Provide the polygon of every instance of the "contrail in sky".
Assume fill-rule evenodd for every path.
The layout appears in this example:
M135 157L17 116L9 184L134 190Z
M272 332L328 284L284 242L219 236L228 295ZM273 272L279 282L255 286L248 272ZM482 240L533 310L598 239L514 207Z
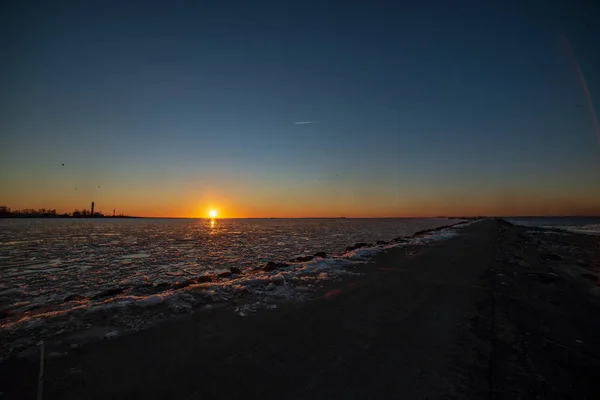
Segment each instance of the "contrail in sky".
M298 122L294 122L294 124L298 125L309 124L313 124L318 122L316 121L296 121Z
M569 55L577 73L579 79L582 87L585 93L588 105L591 111L594 126L598 139L600 146L600 128L591 95L588 88L585 78L579 64L569 43L565 35L561 33L560 36L563 43Z

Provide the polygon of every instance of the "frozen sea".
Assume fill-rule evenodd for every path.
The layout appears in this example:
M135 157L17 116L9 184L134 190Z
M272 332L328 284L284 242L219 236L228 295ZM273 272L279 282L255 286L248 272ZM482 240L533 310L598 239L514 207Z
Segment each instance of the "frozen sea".
M227 270L231 267L246 268L269 261L285 261L297 257L323 251L332 256L342 255L346 247L357 242L372 242L410 235L417 231L449 224L456 220L440 219L220 219L214 220L185 219L0 219L0 296L5 292L13 293L14 301L27 301L45 304L60 301L70 294L89 296L104 289L135 284L173 282L197 276L203 273Z
M157 305L175 312L186 311L211 302L230 299L241 292L261 297L266 305L271 298L293 300L310 291L314 280L333 279L349 271L344 266L363 261L371 255L387 247L382 245L350 251L345 248L359 242L372 243L410 236L415 232L461 222L457 219L428 218L424 219L79 219L0 219L0 333L10 331L13 339L24 329L30 331L49 319L60 320L60 330L81 328L78 323L94 313L110 311L109 316L130 329L138 329L140 314ZM453 236L453 230L445 230L410 239L411 245ZM242 273L206 282L197 282L198 277L229 271L232 267L241 269ZM259 268L269 261L285 262L289 265L269 272ZM302 262L289 260L325 251L328 257Z
M514 224L526 226L533 226L545 228L551 228L560 229L576 233L580 233L596 235L600 235L600 217L515 217L511 218L504 218L508 221Z

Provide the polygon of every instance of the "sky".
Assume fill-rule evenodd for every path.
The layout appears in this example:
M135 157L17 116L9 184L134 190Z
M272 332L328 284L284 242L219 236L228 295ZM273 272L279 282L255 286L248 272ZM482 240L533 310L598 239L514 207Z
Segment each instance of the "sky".
M4 55L0 68L0 204L13 208L54 208L63 213L88 207L93 200L98 211L147 216L202 217L215 208L221 217L395 217L460 215L600 215L600 130L595 119L600 110L600 6L594 1L354 1L92 1L5 1L0 7L0 42Z

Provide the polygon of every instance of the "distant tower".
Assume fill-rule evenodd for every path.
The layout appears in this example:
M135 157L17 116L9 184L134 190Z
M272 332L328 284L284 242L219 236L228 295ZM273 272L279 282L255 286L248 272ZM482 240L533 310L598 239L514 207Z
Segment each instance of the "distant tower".
M115 217L115 209L113 209L113 217Z
M94 205L95 205L93 201L92 200L91 207L91 214L93 217L94 213Z

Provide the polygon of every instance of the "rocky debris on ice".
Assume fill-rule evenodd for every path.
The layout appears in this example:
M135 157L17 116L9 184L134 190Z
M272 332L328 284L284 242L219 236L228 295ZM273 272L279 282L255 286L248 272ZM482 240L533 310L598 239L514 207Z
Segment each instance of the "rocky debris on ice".
M244 294L249 293L249 291L248 287L241 285L237 284L232 286L232 292L236 295L240 295Z
M204 283L211 282L215 280L215 275L208 274L206 275L202 275L197 278L197 283Z
M93 296L92 299L99 299L108 297L112 297L118 295L123 294L123 289L119 288L112 288L103 291Z
M238 314L239 316L244 317L251 313L254 313L259 306L260 308L260 302L256 302L252 304L245 304L241 306L235 308L234 312Z
M178 312L186 311L191 309L196 300L194 296L188 293L182 293L178 295L170 297L166 302L167 302L169 308Z
M352 246L350 246L346 247L346 251L350 251L365 247L371 247L374 245L368 243L360 242L361 243L356 243Z
M429 232L431 231L428 229L424 229L426 230L421 230L416 232L412 235L413 237L420 236Z
M113 338L118 336L118 331L110 331L104 335L104 338L107 339Z
M325 252L316 252L313 257L309 255L303 256L299 256L294 258L290 260L290 262L299 263L307 262L311 261L315 258L327 258L327 253Z
M268 277L260 277L248 279L240 282L240 286L241 285L248 287L263 285L267 284L271 281L270 277L266 276Z
M162 283L155 284L152 288L152 292L157 293L163 292L171 288L171 284L167 282L160 282Z
M226 291L222 290L214 290L210 289L212 290L204 290L197 292L201 297L203 302L212 302L214 303L227 300L231 297Z
M262 268L263 271L268 272L272 271L276 269L285 268L289 266L289 264L283 263L278 263L270 261L266 263Z
M85 300L86 298L87 297L77 294L71 294L64 298L63 302L76 301Z
M157 305L162 303L163 302L163 298L162 297L157 295L153 295L142 299L135 302L135 305L141 307L149 307Z
M20 294L22 294L22 291L12 288L14 289L8 289L0 291L0 297L7 296L12 296Z
M307 262L312 260L313 258L313 256L309 256L311 255L307 256L300 256L290 260L290 262Z
M197 283L197 279L187 279L187 280L176 283L171 287L176 290L178 289L181 289L191 285Z
M355 261L359 261L369 257L381 251L381 248L373 247L361 247L350 251L344 255L344 258Z
M140 275L132 277L123 280L118 283L122 286L140 286L145 284L149 284L150 282L149 278L146 276L138 276Z
M270 296L268 297L281 298L290 299L294 298L294 291L292 286L284 282L283 284L277 285L272 282L267 285L266 290L264 294Z
M97 312L110 310L118 308L122 308L131 305L138 298L134 297L127 297L125 298L120 298L114 301L109 301L102 303L98 304L83 311L87 314L92 314Z

